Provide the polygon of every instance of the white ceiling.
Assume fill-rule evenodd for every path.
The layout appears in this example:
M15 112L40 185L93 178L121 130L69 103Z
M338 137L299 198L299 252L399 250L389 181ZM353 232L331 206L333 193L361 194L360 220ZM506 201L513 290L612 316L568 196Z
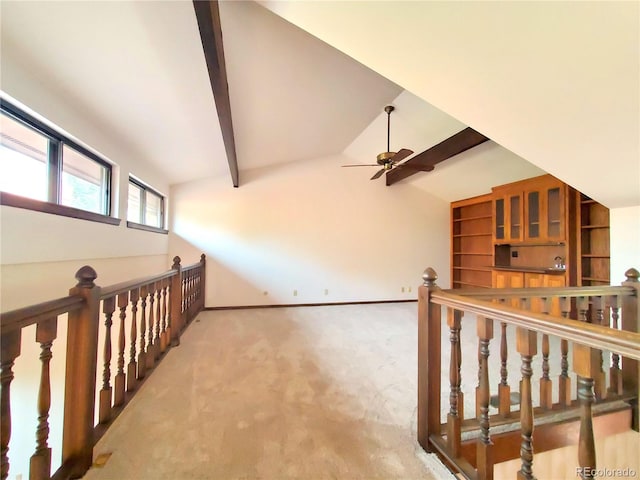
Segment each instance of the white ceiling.
M239 169L248 169L305 159L318 158L341 152L380 112L382 108L400 93L401 88L312 36L252 2L220 2L220 13Z
M131 146L134 154L159 167L175 183L205 175L220 174L226 172L226 162L213 161L225 155L211 89L209 83L193 8L190 2L24 2L2 1L2 60L8 54L19 59L31 74L45 80L47 86L62 93L67 101L86 116L87 121L109 126L113 136ZM12 67L3 63L3 70Z
M518 154L520 158L492 141L443 164L430 174L417 174L407 181L448 200L485 192L492 186L546 170L610 206L640 204L638 32L638 4L619 5L554 2L480 2L263 2L269 10L252 2L222 1L220 7L241 185L244 170L345 152L357 162L368 163L386 146L384 104L393 103L398 107L392 119L392 148L407 147L419 152L469 125ZM15 59L86 115L87 121L107 126L115 140L129 146L132 153L162 170L172 184L207 176L229 174L192 3L186 1L60 2L0 1L2 24L2 69L10 68ZM606 182L596 173L606 171L610 178Z
M515 153L612 208L640 204L640 2L591 2L557 1L552 2L398 1L285 1L263 0L263 5L487 136Z

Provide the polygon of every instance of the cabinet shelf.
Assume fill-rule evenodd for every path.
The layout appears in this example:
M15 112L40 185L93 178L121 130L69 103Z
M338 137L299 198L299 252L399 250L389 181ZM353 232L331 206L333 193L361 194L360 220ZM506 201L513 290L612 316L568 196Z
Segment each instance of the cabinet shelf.
M453 288L470 287L491 287L491 271L489 267L493 262L494 249L492 244L493 230L493 216L492 207L493 198L489 193L471 198L451 203L451 276Z
M453 236L454 238L469 237L487 236L491 236L492 235L490 231L489 233L479 233L459 234L454 234Z
M580 228L578 232L580 239L578 250L579 255L578 274L582 284L610 284L610 220L609 209L580 193L579 222Z
M607 283L607 284L611 281L608 279L597 278L591 277L582 277L582 280L585 281L594 281L600 283Z
M482 215L480 216L474 216L459 218L453 219L453 222L461 222L471 220L490 219L493 217L490 215Z
M453 252L454 255L466 255L485 256L492 256L492 253L490 252Z
M488 267L470 267L458 266L454 266L453 269L456 270L468 271L487 272L492 272L492 269Z
M451 283L455 284L467 286L485 288L491 288L486 285L479 284L468 282L466 282L455 280Z

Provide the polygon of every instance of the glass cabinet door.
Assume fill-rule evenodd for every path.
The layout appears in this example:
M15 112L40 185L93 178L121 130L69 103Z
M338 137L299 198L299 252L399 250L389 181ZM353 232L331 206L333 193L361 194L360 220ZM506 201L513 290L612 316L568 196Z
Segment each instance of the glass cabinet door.
M540 196L538 191L530 191L527 196L527 237L536 239L540 237Z
M547 189L547 208L548 212L547 219L547 231L548 237L553 238L561 237L561 202L560 187Z
M495 199L495 238L501 240L505 239L505 202L503 198Z
M510 240L520 239L521 235L520 201L522 196L518 195L513 195L509 197L509 205L510 215L509 219L510 227Z

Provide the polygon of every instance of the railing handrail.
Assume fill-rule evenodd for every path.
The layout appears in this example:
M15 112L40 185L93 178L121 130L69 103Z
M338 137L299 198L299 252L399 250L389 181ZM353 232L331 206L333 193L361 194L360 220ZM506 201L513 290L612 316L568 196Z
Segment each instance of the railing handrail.
M80 296L74 295L70 295L59 298L1 313L0 314L0 326L2 333L6 333L26 327L37 323L45 319L49 318L80 309L84 303L84 299Z
M452 293L442 290L437 290L430 296L433 303L478 315L533 331L555 336L590 347L615 352L632 359L640 360L640 333L615 330L604 326L538 313L528 312L502 304L491 303Z
M184 266L181 268L182 272L191 270L197 268L201 266L201 262L196 262L196 263L186 266Z
M627 286L582 286L578 287L541 287L519 288L501 288L497 289L477 288L453 289L441 290L445 292L465 297L482 298L520 298L539 297L543 298L558 297L570 297L570 298L599 296L603 297L620 296L633 296L635 293L635 288Z
M159 274L158 274L126 281L101 288L100 299L102 300L146 285L169 278L177 274L177 270L171 269Z

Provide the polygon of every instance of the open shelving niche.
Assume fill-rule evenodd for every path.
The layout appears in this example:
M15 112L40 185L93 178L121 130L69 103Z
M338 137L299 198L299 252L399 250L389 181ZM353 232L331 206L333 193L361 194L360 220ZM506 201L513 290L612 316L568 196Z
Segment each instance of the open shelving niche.
M492 194L487 194L451 203L451 270L452 288L479 287L491 288L492 283L493 248L492 239L493 220L492 209Z
M585 286L610 285L610 250L609 209L583 194L578 193L580 209L578 238L580 239L579 246L580 250L579 255L580 260L579 265L580 270L579 275L580 284Z

